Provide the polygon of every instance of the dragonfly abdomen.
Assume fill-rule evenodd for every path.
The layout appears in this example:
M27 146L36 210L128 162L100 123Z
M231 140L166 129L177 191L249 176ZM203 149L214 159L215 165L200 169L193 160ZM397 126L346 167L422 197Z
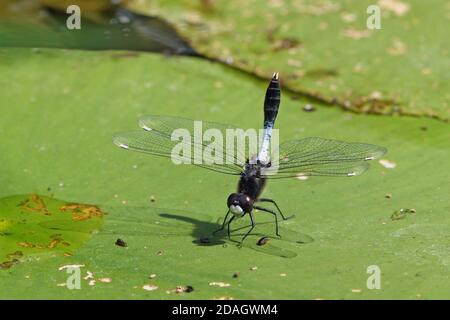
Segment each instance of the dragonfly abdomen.
M272 133L279 108L281 96L281 92L278 77L278 73L274 73L272 78L267 89L264 102L264 135L263 135L261 147L258 154L258 160L262 163L267 164L270 160L269 149Z

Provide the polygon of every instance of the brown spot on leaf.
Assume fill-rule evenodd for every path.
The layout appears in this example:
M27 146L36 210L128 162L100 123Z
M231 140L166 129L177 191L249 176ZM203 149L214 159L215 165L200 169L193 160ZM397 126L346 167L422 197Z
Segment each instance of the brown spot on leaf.
M46 215L51 215L51 214L47 208L43 200L39 195L33 194L21 202L20 202L18 206L22 209L26 211L33 212L37 212Z
M7 257L9 259L18 259L23 256L23 252L21 251L15 251L15 252L8 254Z
M313 69L315 70L310 70L306 72L305 76L307 77L316 78L325 78L334 77L338 76L338 72L336 70L326 69Z
M372 92L371 96L367 97L357 98L353 100L348 102L348 109L358 112L373 114L394 114L400 111L397 106L398 105L394 100L390 99L385 99L377 98L377 92L374 96Z
M60 207L60 211L63 212L70 212L72 215L72 220L77 221L83 221L91 219L92 217L96 217L101 218L104 214L97 206L84 204L67 204Z
M366 29L362 30L357 30L353 28L349 28L345 30L344 29L343 35L346 37L351 38L357 40L365 38L368 38L371 34L372 33L371 30Z
M288 37L278 38L276 34L277 30L278 32L279 27L278 26L276 27L268 28L267 33L267 40L271 45L272 51L274 52L291 49L299 47L301 43L300 41L294 38Z
M347 12L343 12L341 15L342 22L343 20L344 22L348 23L352 22L356 20L356 15L353 13Z
M59 240L57 239L53 239L47 247L51 249L56 247L56 246L59 242Z
M28 242L21 242L17 243L18 246L26 248L31 248L35 247L35 245Z
M297 40L292 38L283 38L281 39L280 39L273 41L272 46L272 51L276 52L279 51L295 48L296 48L300 45L300 41Z
M70 246L70 243L67 242L62 238L58 235L57 237L53 236L51 236L52 240L50 241L48 245L42 244L37 244L25 241L19 242L17 244L18 246L26 248L30 248L43 249L47 248L52 249L56 247L59 243L61 243L66 246Z
M16 251L7 255L8 260L1 263L0 264L0 269L8 269L19 262L19 257L20 259L23 255L24 254L20 251Z
M382 9L393 13L398 16L402 16L406 14L410 9L410 4L406 3L407 2L402 2L398 0L378 0L378 4L381 8Z
M397 56L404 55L407 51L407 47L403 42L398 39L395 39L392 44L387 50L387 51L390 55Z
M19 262L17 259L14 259L9 261L5 261L1 263L0 264L0 269L7 269L11 268L11 267Z

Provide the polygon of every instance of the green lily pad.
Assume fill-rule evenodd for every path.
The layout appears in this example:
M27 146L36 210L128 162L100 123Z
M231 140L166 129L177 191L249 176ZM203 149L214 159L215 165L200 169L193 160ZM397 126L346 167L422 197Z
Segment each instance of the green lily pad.
M180 54L193 55L197 54L178 37L173 29L165 23L155 18L139 15L122 8L108 0L95 1L87 0L78 1L77 4L80 8L81 15L80 24L80 30L70 30L66 27L69 16L66 12L72 1L65 1L45 0L41 1L15 0L4 0L0 5L0 47L58 48L92 50L129 50L135 52L117 53L127 56L137 55L139 51L154 52L164 52L168 54Z
M316 0L292 1L205 1L175 0L171 1L135 0L128 4L133 10L167 20L175 26L178 31L200 53L267 79L275 71L282 73L284 86L293 91L352 111L382 114L422 115L450 120L449 73L450 61L448 37L448 4L446 0L433 1L433 5L419 0L410 1L396 0L371 1L349 0L344 1ZM367 23L369 16L366 12L369 6L377 4L381 11L381 29L368 30Z
M348 113L307 100L298 100L283 89L281 107L277 121L281 140L314 136L382 145L389 150L381 163L372 163L370 170L359 177L294 179L268 182L265 196L275 199L286 216L296 215L281 225L286 236L291 231L305 235L315 240L300 244L274 238L272 224L260 233L271 238L267 244L297 255L289 258L250 249L261 237L255 236L241 248L224 236L220 245L199 245L198 240L218 228L227 210L226 199L236 189L237 179L189 166L175 166L170 160L126 152L111 143L114 133L136 129L138 117L147 114L161 114L228 123L244 128L261 126L263 97L267 84L222 65L192 58L170 58L149 53L124 59L111 52L89 52L52 50L2 49L0 53L0 86L2 114L0 118L0 197L34 193L73 203L93 203L106 213L103 227L69 256L56 254L40 260L34 259L0 272L0 298L123 299L206 299L220 298L251 299L310 299L449 298L447 280L450 263L448 242L450 238L449 191L450 132L448 124L428 118L392 117ZM69 265L81 267L81 290L69 290L65 285L68 275L59 269ZM382 273L380 290L367 289L367 267L378 265ZM392 222L391 214L400 208L415 208L417 212L404 219ZM72 222L63 225L58 222L61 235L71 231ZM258 213L254 215L258 225L272 218ZM179 218L161 217L155 207L168 209L165 213ZM195 288L192 292L175 293L178 286ZM303 112L304 103L314 104L315 112ZM126 248L115 244L119 238L128 243ZM47 230L55 224L43 224ZM154 221L160 221L165 224L160 227ZM131 213L126 210L141 207ZM20 259L17 255L6 259ZM20 250L14 248L6 254Z
M20 195L7 197L0 199L0 237L1 241L0 252L0 269L7 269L31 255L39 257L48 254L58 255L56 254L72 255L74 251L86 242L92 233L98 230L102 224L103 213L96 206L68 203L49 197L44 197L34 194L32 195Z

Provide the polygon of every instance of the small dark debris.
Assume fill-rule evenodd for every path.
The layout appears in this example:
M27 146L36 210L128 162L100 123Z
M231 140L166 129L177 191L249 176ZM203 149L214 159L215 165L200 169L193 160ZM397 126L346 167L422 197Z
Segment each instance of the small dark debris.
M236 273L233 273L232 277L234 278L238 278L239 277L239 273L238 272L234 272Z
M406 218L406 216L412 214L416 212L416 210L414 209L401 208L400 210L394 212L391 216L391 220L395 221L396 220L400 220Z
M267 244L270 239L270 238L265 236L261 238L260 238L257 243L258 246L261 246Z
M185 292L184 291L185 289L181 286L176 286L175 290L173 291L178 294L179 293Z
M248 63L249 65L248 60L244 59L240 59L240 63L244 65L248 65Z
M163 252L162 251L158 251L157 250L156 255L159 256L163 255Z
M284 39L280 39L273 41L273 43L272 50L275 52L283 50L295 48L301 45L300 41L297 40L292 38L282 38Z
M304 111L307 112L314 112L316 110L313 105L309 104L306 104L303 108Z
M392 198L392 195L388 193L388 194L385 195L385 198L389 199Z
M200 236L200 241L202 244L206 244L210 243L210 239L208 237L204 236L202 236L201 238Z
M191 286L189 285L185 287L184 292L189 293L193 292L194 290L195 289Z
M115 244L118 246L123 247L127 247L127 245L125 241L119 238L119 239L116 240Z
M318 69L314 70L311 70L306 73L307 78L308 77L315 78L324 78L335 77L339 76L339 74L336 70L328 69Z

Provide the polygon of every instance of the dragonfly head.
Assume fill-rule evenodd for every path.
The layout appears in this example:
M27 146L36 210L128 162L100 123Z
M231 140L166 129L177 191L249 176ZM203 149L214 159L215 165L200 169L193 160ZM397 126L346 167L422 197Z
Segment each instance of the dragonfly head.
M228 207L235 217L239 218L243 216L247 213L251 212L253 205L252 200L246 195L242 193L233 193L228 197L227 204Z

